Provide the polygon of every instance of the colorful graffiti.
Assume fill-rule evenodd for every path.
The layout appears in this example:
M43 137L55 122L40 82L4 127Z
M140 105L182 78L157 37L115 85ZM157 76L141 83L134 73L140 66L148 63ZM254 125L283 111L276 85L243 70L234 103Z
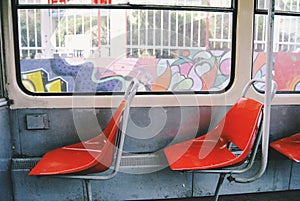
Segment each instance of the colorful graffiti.
M298 53L282 52L276 52L278 53L273 53L274 61L274 78L277 83L278 87L278 91L300 91L300 54ZM258 53L254 53L254 62L253 73L254 77L258 78L262 78L265 76L266 66L266 53L262 52Z
M192 91L208 91L223 90L228 84L230 79L231 65L231 52L211 51L196 51L198 52L183 51L178 59L171 63L167 63L166 67L171 69L168 75L170 75L169 84L168 90L173 91L191 90Z
M40 92L44 93L51 92L111 92L124 91L128 83L132 77L138 78L144 85L140 90L147 91L215 91L224 90L229 83L231 74L231 52L217 51L191 51L185 50L178 53L178 57L174 59L140 58L119 58L117 59L105 58L84 60L55 58L51 59L43 59L21 60L22 83L26 89L32 92ZM290 91L299 90L300 84L300 55L296 53L274 53L275 63L275 79L278 84L278 90L286 90ZM265 53L254 53L254 65L253 72L255 77L264 77L266 56Z
M43 92L41 93L48 92L59 92L66 91L66 87L67 85L66 81L63 80L63 78L58 77L54 79L50 80L49 79L48 73L42 69L38 69L31 72L22 73L22 83L25 88L29 91L34 92Z
M221 90L226 87L230 79L231 61L231 53L219 51L181 51L177 59L136 58L104 59L105 58L81 61L69 59L54 58L52 59L43 59L21 60L22 83L29 91L36 92L107 92L124 91L128 81L133 77L137 78L144 84L143 91L196 91Z

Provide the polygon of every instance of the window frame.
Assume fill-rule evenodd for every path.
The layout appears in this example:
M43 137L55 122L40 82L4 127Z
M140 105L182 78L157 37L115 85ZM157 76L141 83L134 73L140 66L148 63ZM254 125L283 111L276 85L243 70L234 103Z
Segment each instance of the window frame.
M166 91L162 92L158 91L141 91L136 94L141 95L169 95L176 94L181 95L206 94L218 94L223 93L227 91L231 88L234 81L235 73L236 37L237 11L237 0L231 0L231 7L226 8L218 7L192 6L175 6L163 5L165 6L157 5L147 5L113 4L110 5L106 4L85 4L81 5L77 4L18 4L18 0L14 0L13 7L13 21L14 33L14 37L16 38L14 46L15 46L15 55L17 83L21 90L25 93L32 96L61 96L86 95L97 95L101 96L114 95L119 95L123 93L121 92L63 92L57 93L53 92L49 93L45 92L42 93L32 92L26 89L22 83L20 62L21 60L20 56L19 43L19 39L18 22L17 24L18 16L18 10L21 9L114 9L127 9L156 10L183 11L217 12L232 13L232 31L231 52L231 70L228 84L224 89L211 91L210 90L204 91Z
M0 101L1 103L2 101L1 106L3 102L6 102L5 98L7 95L5 88L5 83L6 77L4 73L5 72L4 67L4 51L5 51L3 43L4 40L3 35L2 14L0 14L0 50L1 48L0 57L0 90ZM2 4L0 4L0 11L2 8Z
M253 47L253 41L254 9L255 0L243 1L245 0L235 0L236 12L236 28L234 31L236 34L235 49L236 53L233 61L235 64L234 74L232 86L226 91L222 93L196 94L168 94L164 95L156 94L138 94L135 98L132 104L133 107L174 107L197 106L228 106L234 104L238 98L240 98L241 92L246 84L251 78L251 71ZM13 6L11 1L3 0L4 7L3 11L4 15L4 30L5 38L4 45L7 52L5 56L5 61L10 67L6 69L8 82L7 86L9 99L14 103L9 106L13 109L30 108L107 108L116 107L123 96L122 94L99 96L74 95L45 96L29 95L20 90L16 80L15 51L15 44L10 42L16 40L13 37L15 33L13 27ZM272 103L281 104L299 104L299 96L290 97L290 94L286 100L287 96L275 96ZM258 100L263 100L263 95L252 88L247 95ZM74 97L79 99L74 105Z

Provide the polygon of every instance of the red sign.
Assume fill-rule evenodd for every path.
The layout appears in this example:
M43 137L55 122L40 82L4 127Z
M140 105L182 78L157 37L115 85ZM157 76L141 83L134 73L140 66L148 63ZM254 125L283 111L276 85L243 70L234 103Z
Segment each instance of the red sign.
M91 0L91 3L94 4L111 4L111 1L113 0ZM71 0L48 0L48 4L53 4L62 3L66 4L65 3Z
M48 0L48 4L52 4L61 3L67 3L65 2L69 0Z
M95 4L111 4L111 0L93 0L91 1Z

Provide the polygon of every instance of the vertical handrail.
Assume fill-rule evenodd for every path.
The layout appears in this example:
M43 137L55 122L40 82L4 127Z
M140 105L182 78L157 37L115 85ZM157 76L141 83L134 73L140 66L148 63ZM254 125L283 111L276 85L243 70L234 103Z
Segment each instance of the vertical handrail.
M117 152L116 162L115 165L114 169L115 174L119 171L121 158L122 157L123 147L125 139L126 132L129 118L129 114L130 106L135 95L138 89L139 83L140 82L136 79L133 79L125 94L126 104L122 119L122 126L120 139L119 146Z
M268 5L268 18L267 23L268 21L267 34L267 58L266 65L267 65L265 81L266 85L265 85L264 108L264 116L262 140L262 151L261 166L257 173L252 177L248 178L234 178L234 181L242 183L245 183L254 181L259 178L263 175L267 167L268 158L269 138L270 123L271 109L272 91L273 73L272 75L273 67L273 40L274 28L275 4L275 0L269 0Z

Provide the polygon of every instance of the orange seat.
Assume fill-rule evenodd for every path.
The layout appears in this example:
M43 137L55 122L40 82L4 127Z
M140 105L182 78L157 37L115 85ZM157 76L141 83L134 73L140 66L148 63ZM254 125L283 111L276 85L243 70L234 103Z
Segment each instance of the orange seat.
M65 174L83 171L84 170L88 173L95 172L99 172L107 170L110 166L112 162L115 146L116 136L120 119L126 103L125 100L123 100L110 121L108 125L102 133L95 137L89 140L71 145L62 147L51 151L47 152L34 168L30 171L29 175L44 175Z
M115 154L116 147L118 147L117 162L115 166L119 166L121 152L122 148L119 149L120 143L124 143L124 137L119 140L116 140L122 115L127 116L122 119L123 124L120 133L124 136L126 126L128 119L129 106L136 92L139 83L134 79L129 86L124 98L110 120L106 128L97 136L86 141L66 146L47 152L37 164L29 173L29 175L57 175L75 173L79 172L84 174L102 172L108 169L112 164ZM114 173L103 178L105 179L116 174ZM117 171L118 167L114 167ZM117 141L119 145L116 144Z
M164 152L168 161L169 165L172 170L199 170L221 168L239 164L245 161L254 143L259 124L263 104L252 99L242 97L237 102L227 113L223 119L219 122L215 128L206 134L197 138L172 145L164 149ZM238 154L233 152L230 148L232 145L237 147L240 153Z
M216 127L206 134L199 137L169 146L164 149L165 154L171 170L190 171L195 171L198 173L218 173L220 174L215 191L215 201L218 200L220 189L224 181L226 174L230 174L227 180L242 183L246 183L254 181L260 177L264 173L267 162L267 152L269 129L269 119L270 109L269 111L270 102L273 98L276 92L277 86L276 82L272 81L270 86L266 87L272 90L265 99L266 107L261 103L245 96L252 84L256 82L267 83L262 79L251 79L243 89L241 98L233 105ZM262 155L261 166L258 172L253 176L249 178L237 177L232 176L232 174L240 174L249 170L253 165L258 147L262 138ZM263 116L266 117L266 121L261 132L261 124ZM264 115L262 114L263 106L265 111Z
M298 133L291 136L290 136L273 142L269 145L273 148L284 155L296 162L300 162L300 133Z

